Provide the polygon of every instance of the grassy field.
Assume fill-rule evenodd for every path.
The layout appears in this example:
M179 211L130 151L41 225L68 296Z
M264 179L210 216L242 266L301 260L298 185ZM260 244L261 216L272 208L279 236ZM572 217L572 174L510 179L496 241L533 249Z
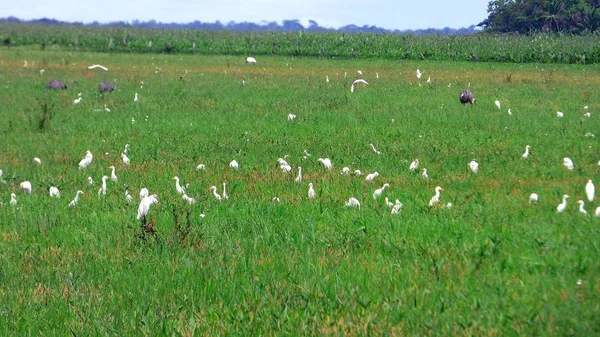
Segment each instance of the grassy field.
M335 335L354 336L377 335L503 336L512 335L600 335L600 219L593 216L599 198L585 206L590 216L580 214L574 201L584 198L587 179L600 183L600 142L587 133L600 135L600 66L394 61L363 61L273 57L259 57L257 65L248 65L239 56L117 55L12 48L0 50L0 131L2 135L0 200L0 335L186 335ZM161 204L152 206L147 219L157 232L143 234L136 216L142 186L157 194ZM373 182L340 173L343 167L381 173ZM109 165L116 165L117 182L109 181L105 197L97 195L102 175L110 175ZM179 177L197 203L189 206L175 190L174 175ZM479 104L463 107L458 101L459 91L470 86ZM117 91L100 98L97 89L99 81L118 79ZM227 182L229 200L216 201L209 187ZM48 91L43 87L52 77L67 81L68 91ZM382 198L403 202L401 214L392 215ZM80 171L77 165L88 149L95 155L91 165ZM440 205L427 206L437 185L443 187ZM571 196L565 213L555 210L563 193ZM293 168L287 175L280 170L277 159L284 156ZM371 83L350 92L350 83L359 76ZM32 181L33 193L27 196L18 189L21 181ZM361 201L361 210L343 207L350 196ZM76 208L67 207L77 190L85 192ZM392 185L378 200L370 195L385 183ZM122 164L120 154L128 143L131 165ZM334 169L328 172L316 159L330 157ZM562 166L563 157L570 157L576 165L572 172ZM48 197L49 186L59 187L61 198ZM466 165L475 158L480 170L474 175ZM317 198L307 199L309 182L314 184ZM529 204L528 197L534 191L541 197L538 204ZM303 167L303 182L295 184L297 166ZM91 64L104 64L110 71L86 69ZM419 172L409 172L413 159L420 159ZM532 155L524 161L520 156L529 143ZM125 203L125 189L133 194L133 203ZM227 165L234 159L240 163L237 172ZM17 196L17 206L8 204L13 191ZM418 66L425 76L419 81L414 74ZM427 167L430 179L423 179L420 171ZM591 117L584 117L584 105L588 105ZM72 104L81 92L82 103ZM373 153L370 142L382 153ZM207 169L195 170L201 162Z

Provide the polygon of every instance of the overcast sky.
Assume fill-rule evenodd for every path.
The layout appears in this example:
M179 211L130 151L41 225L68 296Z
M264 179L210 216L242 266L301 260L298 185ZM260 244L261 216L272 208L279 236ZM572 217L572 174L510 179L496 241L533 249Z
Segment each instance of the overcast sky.
M487 17L487 0L338 0L202 0L66 0L12 0L3 4L0 13L0 17L14 16L20 19L30 19L47 18L65 21L75 21L87 23L95 21L103 23L114 21L153 20L164 22L188 23L193 21L210 22L220 21L224 23L231 21L256 23L287 20L298 20L306 26L309 20L314 20L322 26L337 28L347 24L370 25L391 29L461 28L479 23Z

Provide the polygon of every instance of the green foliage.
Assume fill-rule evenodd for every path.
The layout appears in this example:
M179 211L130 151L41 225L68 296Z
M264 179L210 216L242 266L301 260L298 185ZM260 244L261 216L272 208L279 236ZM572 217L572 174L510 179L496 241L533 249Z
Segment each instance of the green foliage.
M0 91L0 130L3 136L0 158L0 304L0 335L72 336L219 336L331 336L478 336L599 335L600 219L580 214L573 202L584 197L584 185L589 178L598 184L598 139L584 136L590 131L600 137L599 65L525 64L261 56L256 65L244 64L243 57L56 51L49 45L45 51L24 47L0 49L0 72L5 78ZM136 218L139 191L143 186L160 197L147 216L151 230L143 232ZM39 116L40 99L55 107L50 132L38 132L29 124L29 116ZM385 182L392 184L382 197L404 202L402 213L394 217L381 199L374 200L371 193ZM68 90L50 91L43 88L48 78L78 79ZM340 175L343 166L381 174L372 184L360 177ZM197 204L189 205L175 192L174 175L180 177ZM106 196L97 195L101 176L110 175L109 166L115 164L118 181L109 181ZM118 78L118 89L100 99L97 85L105 79ZM479 103L465 108L457 101L460 90L469 86ZM208 187L227 181L229 200L215 201ZM398 56L423 50L423 40L406 37L407 49L397 48ZM407 169L416 157L429 170L429 181ZM436 185L444 187L440 201L453 207L427 207ZM313 37L294 34L276 48L296 48L297 40L304 44ZM256 35L241 35L250 39L243 47L269 52ZM370 85L349 90L359 68ZM278 168L277 158L286 156L295 173L285 174ZM564 214L554 210L564 192L572 196ZM94 153L93 163L85 169L77 168L87 149ZM194 38L199 50L218 42L227 46L230 42ZM362 201L361 210L342 207L351 195ZM32 181L34 193L25 196L18 187L22 180ZM128 30L128 47L148 48ZM131 165L123 165L119 155L128 142ZM327 172L316 159L330 157L335 169ZM307 200L307 183L314 182L318 198ZM575 170L567 171L561 164L566 155L575 161ZM480 163L478 174L471 173L466 164L474 158ZM85 191L76 207L67 206L78 190ZM304 182L294 183L296 167L303 167ZM59 187L62 198L49 198L49 186ZM372 43L370 35L341 37ZM539 204L528 204L531 191L540 194ZM529 160L520 159L526 144L532 145ZM420 86L414 74L417 66L425 73ZM241 163L238 172L227 167L232 158ZM121 35L114 35L114 49L123 48ZM86 69L90 64L103 64L109 71ZM598 199L585 205L588 212L600 205ZM547 42L543 35L530 41L537 46ZM124 201L126 188L133 194L134 203ZM12 192L17 193L17 207L8 204ZM148 36L156 49L164 45L157 38ZM502 111L494 107L495 99L502 101ZM298 115L294 122L286 120L289 113ZM587 104L592 117L582 117ZM556 110L564 111L565 117L556 119ZM97 185L88 185L87 176L93 177ZM355 44L357 54L369 53ZM33 164L32 157L40 157L41 165ZM72 104L81 91L82 102ZM370 142L383 154L372 152ZM304 149L313 155L304 160ZM207 170L195 170L200 162Z
M598 31L577 35L567 33L551 34L541 33L529 36L518 36L486 34L455 36L428 36L330 33L293 33L265 32L261 33L245 32L178 30L146 30L126 28L103 28L14 24L0 24L0 38L10 38L12 46L23 46L40 45L43 50L74 50L82 52L147 53L256 56L261 55L304 56L331 58L410 60L442 60L465 61L471 60L471 52L481 61L495 61L523 63L530 62L553 63L600 63L599 41L600 36ZM529 32L529 27L522 32Z

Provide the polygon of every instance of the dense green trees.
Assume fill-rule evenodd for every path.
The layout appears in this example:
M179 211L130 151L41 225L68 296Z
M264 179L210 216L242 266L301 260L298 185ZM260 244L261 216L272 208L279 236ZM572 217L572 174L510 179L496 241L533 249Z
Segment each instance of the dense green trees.
M489 17L477 25L491 32L507 33L511 32L528 33L536 31L555 32L564 32L578 34L587 31L597 31L600 26L600 0L491 0L488 5Z

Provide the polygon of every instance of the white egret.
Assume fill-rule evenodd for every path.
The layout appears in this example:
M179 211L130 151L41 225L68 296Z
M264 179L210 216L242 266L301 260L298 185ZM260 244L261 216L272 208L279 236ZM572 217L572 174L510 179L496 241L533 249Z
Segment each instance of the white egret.
M212 191L215 198L220 201L221 200L222 200L221 194L220 196L217 192L217 187L213 185L213 186L210 187L211 192Z
M529 155L530 147L530 145L526 145L525 151L522 155L522 159L527 159Z
M473 159L468 165L471 170L473 173L477 173L478 172L478 168L479 164Z
M75 105L80 103L82 101L82 97L78 97L77 99L73 100L73 104Z
M182 199L190 204L195 204L196 202L196 200L194 198L190 197L186 194L185 193L182 195Z
M111 112L111 111L107 106L105 103L104 108L106 112Z
M306 149L303 151L304 155L304 159L308 158L306 157L311 157L311 155Z
M298 174L296 178L295 177L295 182L297 183L301 183L302 181L302 167L298 167Z
M87 181L88 181L88 185L94 185L94 182L91 176L88 176Z
M255 58L253 57L246 57L245 59L245 63L252 64L256 64L257 62Z
M600 217L600 206L598 207L597 207L595 211L595 215L596 217Z
M588 213L584 208L584 204L585 204L583 200L579 200L575 203L579 204L579 212L585 215L588 215Z
M238 170L239 169L239 165L237 161L236 160L232 160L229 165L232 168L236 170Z
M423 73L421 72L419 68L417 68L416 73L416 77L419 79L421 79Z
M385 190L385 189L390 187L391 186L387 183L386 183L380 188L375 190L373 194L373 199L377 199Z
M586 185L585 189L587 198L589 202L593 202L595 195L595 187L591 179L590 179Z
M92 163L93 157L93 156L90 150L87 150L84 159L81 160L78 165L80 170L88 166Z
M60 192L58 188L54 186L51 186L49 189L49 196L51 197L55 197L59 198L60 196Z
M285 163L280 165L280 169L285 173L287 173L291 172L292 168L289 164Z
M369 144L373 152L377 154L381 154L381 152L376 149L372 143Z
M126 154L125 153L121 153L122 160L123 164L128 165L130 164L130 160Z
M350 197L348 201L345 203L344 207L352 207L360 209L360 204L359 200L353 197Z
M125 192L125 200L128 204L129 203L132 201L132 197L127 189Z
M69 203L69 207L75 207L78 203L80 199L80 195L84 193L80 190L78 190L73 200Z
M140 200L149 195L149 192L147 188L143 188L140 190L139 197L140 195Z
M425 180L429 179L428 172L427 174L427 169L425 168L422 169L422 174L421 174L424 180L425 178Z
M384 201L385 201L386 206L390 207L390 208L394 206L394 203L390 202L392 201L389 201L388 197L385 197Z
M272 200L272 202L276 202L279 203L280 201L281 200L277 197L274 197Z
M36 163L38 165L42 164L41 163L41 159L37 157L36 156L33 160L35 164Z
M223 189L222 198L224 199L228 199L228 196L226 192L226 182L223 182Z
M570 158L566 157L564 158L563 159L563 164L568 170L572 170L574 169L574 165L572 160Z
M567 199L570 197L566 194L562 196L562 201L556 208L558 213L559 213L563 212L566 208L567 204Z
M495 100L494 104L495 104L498 109L501 109L501 105L499 100Z
M535 202L536 203L538 202L539 198L538 194L536 193L531 193L529 197L529 203Z
M316 193L313 187L313 183L311 182L310 184L309 182L308 198L311 199L315 198L316 197Z
M31 194L32 192L32 186L30 182L28 181L22 181L19 186L23 191L26 194Z
M196 168L196 170L203 170L205 169L205 165L201 163L202 164L199 164Z
M108 71L108 68L105 67L101 65L97 64L93 65L92 65L87 68L89 69L93 69L98 68L102 69L106 71Z
M443 189L442 187L438 186L436 186L435 191L435 195L431 198L429 202L429 206L433 206L437 203L439 202L440 198L440 191L444 190Z
M416 171L418 169L419 163L419 159L416 159L410 164L409 169L411 171Z
M357 70L357 74L362 76L363 74L361 70Z
M379 79L379 74L380 73L376 72L376 78Z
M0 168L0 179L2 177L3 173L3 172Z
M343 167L341 174L342 175L349 175L350 171L350 168L348 167Z
M123 153L126 154L128 153L130 146L128 143L126 144L125 145Z
M361 176L362 174L362 172L358 169L353 172L355 176Z
M137 219L139 220L143 220L145 226L145 220L148 213L152 204L158 204L158 198L156 194L152 194L154 195L147 196L142 199L140 203L138 208Z
M180 185L180 180L178 176L176 176L171 179L174 180L175 180L175 184L176 190L178 194L183 194L185 193L185 189Z
M510 108L508 110L508 115L511 116L512 116L512 112Z
M557 111L556 113L557 117L562 118L564 115L564 113L560 111Z
M115 170L115 166L112 166L112 165L107 168L111 169L111 180L114 182L118 181L118 177L116 175Z
M103 176L102 179L102 185L98 192L98 195L106 195L107 188L107 184L106 182L109 177L107 176Z
M332 168L332 163L330 159L328 158L318 158L318 161L322 163L324 167L331 171Z
M11 198L10 203L13 207L14 206L17 204L17 200L16 195L15 193L11 193Z
M288 113L287 120L289 121L293 121L295 120L297 116L294 114L290 113L289 115Z
M134 100L134 102L139 102L139 98L137 93L135 93Z
M399 214L403 206L403 205L397 198L395 202L395 203L391 210L391 214Z
M429 76L426 82L429 83L431 83L431 76Z
M351 92L354 92L355 85L362 84L360 83L368 85L369 83L363 79L358 79L354 81L351 86Z
M328 75L326 75L326 83L329 83L330 81Z
M372 181L379 176L379 174L376 170L375 172L371 173L366 176L365 181L371 182Z

